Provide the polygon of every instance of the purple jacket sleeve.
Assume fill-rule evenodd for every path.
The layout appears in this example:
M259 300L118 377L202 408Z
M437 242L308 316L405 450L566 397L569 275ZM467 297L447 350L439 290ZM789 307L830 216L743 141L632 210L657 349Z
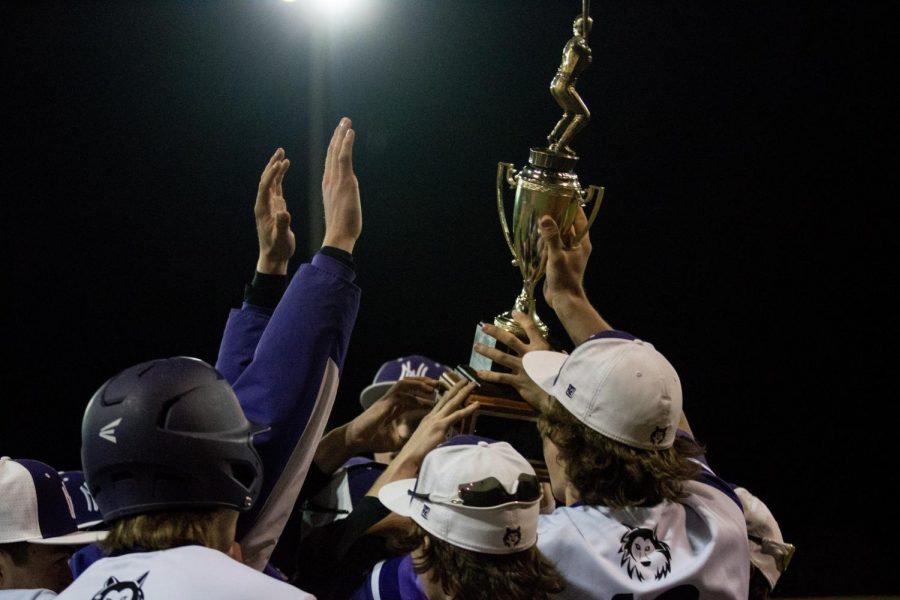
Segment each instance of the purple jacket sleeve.
M244 303L241 309L234 309L230 311L220 346L217 361L215 367L225 378L230 384L234 385L239 377L251 362L258 343L272 315L272 311L267 309Z
M233 313L222 341L227 351L220 354L220 363L230 362L225 371L239 374L232 384L248 420L271 428L253 438L265 469L261 495L251 511L242 514L238 526L238 540L250 528L292 455L316 404L327 364L331 361L342 369L359 304L360 290L353 282L354 271L339 261L318 253L309 264L301 265L266 326L262 315L244 306L237 319ZM248 358L261 325L263 329L249 364L240 372L240 367ZM228 339L233 334L244 340L233 344Z

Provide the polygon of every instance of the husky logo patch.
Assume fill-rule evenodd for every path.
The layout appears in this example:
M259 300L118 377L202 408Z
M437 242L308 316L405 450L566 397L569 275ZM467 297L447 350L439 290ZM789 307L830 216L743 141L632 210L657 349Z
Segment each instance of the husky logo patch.
M521 526L514 529L507 527L506 532L503 538L503 543L508 547L513 547L517 545L521 542Z
M569 384L565 392L565 393L568 398L572 398L573 397L576 390L575 386L571 384Z
M93 596L92 600L144 600L144 595L141 588L144 581L150 572L148 571L141 576L136 582L126 581L120 581L114 577L108 578L103 589Z
M620 565L625 567L629 578L641 581L652 578L658 580L664 579L671 571L671 553L668 545L656 537L655 531L648 528L634 528L627 531L622 537L619 551L622 555Z
M666 434L668 430L668 426L666 427L656 427L650 436L650 440L652 444L659 445L664 441Z

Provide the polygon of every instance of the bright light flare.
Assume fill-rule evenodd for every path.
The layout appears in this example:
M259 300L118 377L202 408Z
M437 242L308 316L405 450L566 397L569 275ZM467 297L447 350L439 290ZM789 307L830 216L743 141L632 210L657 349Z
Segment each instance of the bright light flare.
M372 0L282 0L286 3L301 5L312 18L323 19L333 23L337 22L354 21L369 12L371 8Z

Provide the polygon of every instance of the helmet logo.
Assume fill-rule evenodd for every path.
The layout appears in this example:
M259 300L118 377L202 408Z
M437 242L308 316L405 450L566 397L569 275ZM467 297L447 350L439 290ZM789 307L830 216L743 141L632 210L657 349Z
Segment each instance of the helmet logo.
M99 433L99 437L104 439L115 444L117 440L115 436L116 427L121 423L122 419L121 417L113 421L102 427Z

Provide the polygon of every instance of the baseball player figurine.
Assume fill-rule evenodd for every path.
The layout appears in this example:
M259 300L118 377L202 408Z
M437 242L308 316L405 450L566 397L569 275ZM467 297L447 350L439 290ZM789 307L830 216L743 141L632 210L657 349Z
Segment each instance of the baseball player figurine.
M551 94L564 112L562 116L548 137L549 149L555 152L574 154L568 145L572 138L586 125L590 118L589 110L575 89L578 77L589 65L592 59L591 52L587 39L593 20L585 14L576 18L573 24L573 36L564 47L562 61L550 85Z

